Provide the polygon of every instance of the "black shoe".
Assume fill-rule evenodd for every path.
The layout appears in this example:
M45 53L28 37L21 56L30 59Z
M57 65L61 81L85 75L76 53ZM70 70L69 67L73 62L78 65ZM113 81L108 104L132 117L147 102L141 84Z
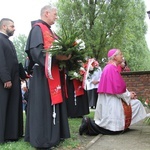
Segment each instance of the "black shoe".
M81 127L80 125L79 132L80 136L81 135L85 132L87 131L88 127L88 119L90 118L84 117L83 116Z
M84 123L80 126L79 130L79 134L82 135L87 129L87 125L88 124Z

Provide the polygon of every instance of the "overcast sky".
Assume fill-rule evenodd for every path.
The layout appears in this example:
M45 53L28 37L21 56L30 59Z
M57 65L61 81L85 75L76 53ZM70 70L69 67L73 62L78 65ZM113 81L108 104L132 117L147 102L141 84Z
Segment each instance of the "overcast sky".
M1 0L0 17L0 19L6 17L10 18L14 21L16 30L14 36L15 36L19 34L23 34L28 35L29 32L31 28L31 23L29 23L33 20L36 20L40 18L40 9L45 5L50 3L51 2L55 2L58 0ZM147 13L146 15L146 21L148 25L148 31L146 35L146 39L150 41L150 18L149 20ZM147 5L146 11L150 10L150 0L145 0L145 1L146 7ZM149 48L150 46L150 42L148 42Z
M23 34L28 35L29 32L31 28L31 21L34 20L40 19L40 11L43 6L49 4L50 2L57 1L55 0L3 0L3 1L1 0L0 15L0 19L6 17L10 18L14 21L15 25L16 32L15 30L14 36L19 34Z

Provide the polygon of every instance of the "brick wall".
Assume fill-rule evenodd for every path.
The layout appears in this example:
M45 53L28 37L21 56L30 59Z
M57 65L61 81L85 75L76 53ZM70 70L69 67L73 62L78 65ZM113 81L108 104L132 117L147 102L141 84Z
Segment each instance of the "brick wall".
M139 72L125 72L121 73L123 78L124 78L125 82L126 82L127 88L130 91L135 91L137 95L139 98L144 100L148 98L149 100L150 98L150 71L141 71Z

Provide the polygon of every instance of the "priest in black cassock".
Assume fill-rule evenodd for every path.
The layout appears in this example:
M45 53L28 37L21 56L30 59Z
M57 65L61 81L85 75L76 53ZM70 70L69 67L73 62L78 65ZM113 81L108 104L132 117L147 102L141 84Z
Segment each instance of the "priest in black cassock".
M88 98L87 95L86 91L84 90L82 86L82 82L79 80L74 79L70 79L70 78L67 74L66 81L68 96L66 101L67 107L67 113L69 118L81 118L85 115L88 115L90 113L89 108Z
M57 145L61 142L60 141L70 137L69 125L68 122L66 106L65 99L65 86L64 88L65 76L64 71L59 69L58 60L66 60L70 59L70 56L59 55L55 56L51 56L50 53L46 53L46 50L49 49L57 36L51 31L50 26L54 23L57 18L57 9L49 5L46 5L41 10L41 19L34 22L27 41L26 51L30 60L30 64L34 64L33 67L28 67L33 69L32 77L30 79L29 92L29 96L27 110L27 115L25 137L25 141L29 142L32 146L41 149L48 149Z
M3 18L0 22L0 144L9 141L15 141L19 139L19 137L22 137L23 133L23 125L22 104L21 89L19 73L19 67L15 48L11 41L10 42L9 37L13 35L15 30L14 22L10 19L6 18Z

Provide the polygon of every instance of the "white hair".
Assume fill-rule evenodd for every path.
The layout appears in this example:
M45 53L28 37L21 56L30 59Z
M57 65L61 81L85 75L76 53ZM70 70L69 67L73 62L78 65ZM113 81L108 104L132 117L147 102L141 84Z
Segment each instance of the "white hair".
M54 6L52 5L44 5L46 6L42 7L40 15L42 16L45 12L46 11L50 11L56 9L54 10L58 9Z

